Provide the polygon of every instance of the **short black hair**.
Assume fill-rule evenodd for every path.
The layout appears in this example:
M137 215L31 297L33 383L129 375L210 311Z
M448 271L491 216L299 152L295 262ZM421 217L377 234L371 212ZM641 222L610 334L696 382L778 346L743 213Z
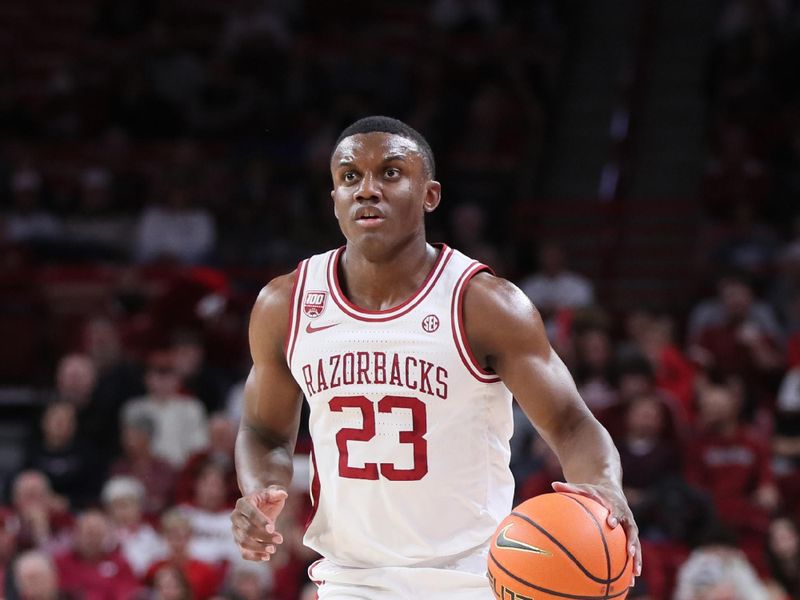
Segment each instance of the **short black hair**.
M353 135L379 132L397 135L413 141L417 144L422 155L427 174L432 180L435 176L435 162L432 149L423 135L407 124L395 118L384 116L369 116L360 119L346 127L341 133L335 142L334 149L338 147L342 140Z

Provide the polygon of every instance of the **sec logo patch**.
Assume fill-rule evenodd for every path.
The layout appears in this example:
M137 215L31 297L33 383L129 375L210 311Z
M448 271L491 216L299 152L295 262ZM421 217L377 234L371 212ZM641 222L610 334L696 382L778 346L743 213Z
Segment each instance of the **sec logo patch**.
M439 329L440 322L439 318L435 314L430 314L425 317L422 321L422 326L423 330L429 333L432 333Z

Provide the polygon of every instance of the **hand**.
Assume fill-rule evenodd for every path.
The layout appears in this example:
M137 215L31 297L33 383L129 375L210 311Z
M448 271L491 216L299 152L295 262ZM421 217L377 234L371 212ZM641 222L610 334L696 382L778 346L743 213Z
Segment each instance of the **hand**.
M231 516L233 534L244 559L256 561L267 561L276 550L277 545L283 542L283 536L275 530L275 521L282 510L288 495L284 489L276 486L270 486L264 489L247 495L239 499Z
M777 487L771 484L763 484L756 490L754 499L757 505L769 513L773 511L780 505L780 493Z
M642 563L641 547L638 537L638 528L622 491L619 487L609 485L575 484L560 482L555 482L551 485L555 491L582 495L597 501L609 510L607 522L610 528L615 528L621 524L627 536L629 554L634 558L633 578L630 585L633 586L636 577L641 575Z

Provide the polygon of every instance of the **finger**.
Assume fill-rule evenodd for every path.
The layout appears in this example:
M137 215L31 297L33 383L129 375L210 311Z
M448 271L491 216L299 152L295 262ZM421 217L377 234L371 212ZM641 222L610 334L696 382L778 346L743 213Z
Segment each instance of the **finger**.
M259 545L258 550L269 544L279 544L283 542L283 536L277 532L273 534L267 534L263 531L253 530L250 528L243 529L233 525L232 530L235 540L241 545L245 544L252 545Z
M261 504L276 504L284 502L288 498L288 494L285 490L278 488L268 488L248 497L256 508Z
M581 484L574 484L562 482L553 482L552 487L556 492L563 493L571 493L584 496L594 500L600 503L610 511L613 511L613 506L605 497L601 495L591 486L585 486Z
M552 487L557 492L563 492L576 494L584 496L596 501L605 507L609 512L607 519L608 526L612 529L616 528L625 517L624 515L619 513L614 503L605 496L601 494L592 486L586 486L579 484L573 484L562 482L553 482Z
M265 517L263 514L256 510L260 517L253 519L236 509L231 514L231 525L245 531L249 531L254 536L258 537L262 536L265 531L270 534L275 532L275 524L269 517Z
M246 519L256 527L260 529L266 529L269 520L267 516L263 513L251 502L244 498L240 498L236 503L236 507L233 514L237 513L244 516Z
M277 502L281 500L285 500L288 496L288 492L283 489L271 487L266 490L269 500L273 502Z
M635 523L632 518L625 518L623 521L623 527L626 533L628 544L629 555L631 556L634 563L634 567L633 571L635 576L640 576L642 567L642 557L641 544L638 535L638 527Z
M261 540L252 538L245 535L234 533L234 539L241 550L249 550L255 552L264 552L267 547L274 545L270 540Z
M241 549L241 555L245 560L254 561L268 561L271 555L265 552L256 552L249 550L245 549Z
M552 487L556 492L565 493L571 493L585 496L598 501L605 505L607 504L604 498L599 494L595 490L592 486L585 486L581 484L575 484L563 482L553 482Z

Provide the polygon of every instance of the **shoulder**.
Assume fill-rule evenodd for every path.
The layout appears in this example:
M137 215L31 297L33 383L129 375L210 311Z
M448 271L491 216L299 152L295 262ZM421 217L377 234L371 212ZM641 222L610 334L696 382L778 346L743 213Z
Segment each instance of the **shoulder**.
M272 280L260 290L253 307L253 316L259 316L263 314L267 316L275 316L283 310L288 310L291 305L293 295L298 277L298 271L296 268L294 271L277 277Z
M464 298L464 308L465 314L472 313L504 319L525 319L538 318L538 313L529 298L516 285L505 279L484 271L474 276L467 285Z
M262 288L255 301L251 314L249 328L249 336L251 353L257 362L267 356L281 356L284 341L289 328L292 312L292 302L298 279L298 269L275 278Z
M482 272L474 276L470 281L466 290L463 302L463 312L467 337L474 350L485 357L496 356L505 352L546 353L549 347L541 317L529 298L515 285L509 281L486 272Z

